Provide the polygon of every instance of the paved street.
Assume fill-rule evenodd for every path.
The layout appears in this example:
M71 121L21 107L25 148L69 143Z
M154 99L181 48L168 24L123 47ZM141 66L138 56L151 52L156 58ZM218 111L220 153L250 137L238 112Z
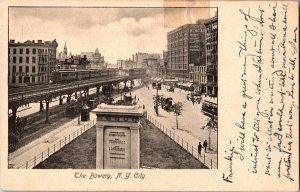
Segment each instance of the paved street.
M168 97L172 97L174 102L183 102L183 108L182 115L178 117L179 123L179 128L186 131L191 135L196 138L203 143L203 141L209 137L209 132L207 128L203 129L203 128L207 123L210 117L205 116L201 111L202 104L192 104L192 102L186 99L186 94L189 93L179 89L175 89L175 92L167 92L163 86L161 90L159 90L159 94ZM154 110L154 106L152 97L156 94L156 90L151 88L151 86L149 90L145 87L141 88L142 89L137 90L132 93L133 97L135 94L140 101L139 103L142 105L144 104L148 113L152 116L157 118L161 123L172 128L176 129L176 118L173 112L167 112L160 107L159 108L159 116L157 117ZM217 151L217 132L212 130L211 135L211 147L213 151Z
M209 133L207 129L202 129L202 127L206 125L209 118L201 113L201 104L197 104L193 105L192 102L187 100L186 97L187 92L177 89L176 88L174 93L165 91L167 90L163 86L161 91L160 89L158 93L173 98L173 102L184 102L182 114L179 118L179 130L176 129L175 116L173 112L167 112L159 107L159 116L157 117L154 110L152 96L156 94L156 90L151 88L148 91L147 87L143 87L132 92L132 96L137 98L138 104L145 105L145 108L150 116L154 118L166 127L168 127L187 142L195 147L197 146L199 141L203 142L206 138L208 141L208 135ZM9 161L9 165L17 167L25 163L26 161L31 160L36 156L40 154L55 143L66 137L81 127L77 125L77 119L75 119L53 131L35 140L23 147L10 154ZM217 155L217 132L213 131L211 134L211 146L212 150L205 154L208 159L214 159L216 163ZM135 81L135 86L140 85L138 81ZM58 101L53 101L53 105L58 104ZM92 114L91 119L95 118ZM30 108L28 112L33 111ZM120 100L120 97L116 98Z
M198 145L199 141L203 143L205 139L209 142L209 131L207 128L203 129L203 127L208 123L209 117L205 116L201 111L202 104L194 104L186 99L186 94L189 93L179 89L175 89L175 92L167 92L164 86L161 91L159 89L159 94L169 97L173 97L173 102L183 102L183 107L182 114L179 118L179 130L176 129L176 118L173 112L167 112L159 107L159 116L157 116L154 110L154 106L152 97L156 94L156 89L151 88L148 90L146 86L140 89L132 92L132 96L136 96L139 101L139 105L145 105L145 109L147 110L148 114L159 122L166 127L170 128L174 133L178 135L191 145L196 149ZM211 131L211 150L207 150L206 157L213 159L216 164L217 160L217 143L217 131Z

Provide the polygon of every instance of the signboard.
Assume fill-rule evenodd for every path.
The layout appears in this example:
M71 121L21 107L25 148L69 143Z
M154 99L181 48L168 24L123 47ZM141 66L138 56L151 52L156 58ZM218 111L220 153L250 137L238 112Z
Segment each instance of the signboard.
M131 155L130 146L130 130L129 128L117 127L106 127L104 130L104 169L126 169L131 168L130 165L130 153Z

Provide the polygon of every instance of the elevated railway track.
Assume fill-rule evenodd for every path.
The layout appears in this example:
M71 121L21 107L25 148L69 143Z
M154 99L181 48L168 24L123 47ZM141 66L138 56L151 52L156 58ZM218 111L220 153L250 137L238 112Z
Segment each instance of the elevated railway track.
M145 75L133 75L131 76L118 76L101 78L97 78L85 80L77 81L69 83L57 84L39 85L17 88L13 88L9 89L8 94L8 106L12 111L12 117L14 122L15 122L17 110L20 106L34 102L40 102L40 111L43 111L43 100L46 104L46 123L49 122L48 119L49 102L54 98L59 96L62 103L62 95L67 95L67 102L69 102L73 93L75 93L75 98L77 98L77 92L83 91L85 98L89 94L88 92L90 88L97 88L97 97L100 93L100 87L106 85L110 86L115 85L119 87L119 83L122 82L127 83L125 82L131 81L135 79L140 79L145 77Z

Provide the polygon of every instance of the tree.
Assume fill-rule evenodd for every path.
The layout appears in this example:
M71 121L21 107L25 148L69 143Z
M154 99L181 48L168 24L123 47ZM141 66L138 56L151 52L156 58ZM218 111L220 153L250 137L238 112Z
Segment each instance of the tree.
M217 129L217 124L216 117L214 116L212 116L209 120L206 126L203 126L202 130L203 129L206 127L208 129L209 133L209 139L208 137L209 141L208 143L209 145L209 150L213 150L211 148L211 132L214 131L212 130L217 131L218 127Z
M155 95L151 98L153 98L154 108L157 115L159 115L158 108L161 104L161 95L157 95L159 94Z
M181 115L183 107L183 103L181 102L178 102L174 103L173 107L173 111L176 117L176 128L178 129L179 128L178 117L180 115Z

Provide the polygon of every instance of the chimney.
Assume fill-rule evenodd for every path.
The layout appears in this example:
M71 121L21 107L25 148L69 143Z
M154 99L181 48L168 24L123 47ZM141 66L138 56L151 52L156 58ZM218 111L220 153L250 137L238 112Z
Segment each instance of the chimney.
M32 43L35 43L35 40L32 40Z
M13 39L8 42L10 43L15 43L15 39L14 41Z
M38 40L38 43L42 43L42 40Z

